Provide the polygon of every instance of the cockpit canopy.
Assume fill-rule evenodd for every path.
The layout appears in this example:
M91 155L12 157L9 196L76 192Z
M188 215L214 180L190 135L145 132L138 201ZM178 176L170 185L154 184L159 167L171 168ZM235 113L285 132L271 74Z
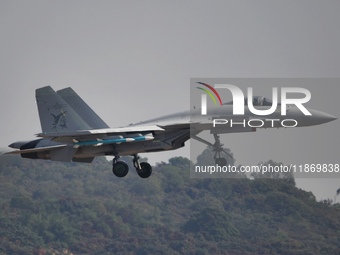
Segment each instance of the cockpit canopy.
M253 99L253 106L272 106L272 100L268 98L261 96L254 96ZM224 104L225 105L229 105L233 104L233 101L231 101ZM245 97L244 104L245 105L247 105L247 101L248 101L247 97Z

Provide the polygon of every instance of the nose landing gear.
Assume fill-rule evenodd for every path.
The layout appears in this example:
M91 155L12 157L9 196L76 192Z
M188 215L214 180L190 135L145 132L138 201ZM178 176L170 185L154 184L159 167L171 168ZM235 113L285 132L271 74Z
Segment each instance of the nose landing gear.
M220 135L214 134L215 143L213 144L201 138L196 135L193 135L192 138L198 141L213 147L215 164L221 166L226 166L227 164L227 160L220 154L225 153L229 158L233 159L232 155L231 155L223 149L224 144L221 144L219 136Z
M227 165L227 160L221 156L222 151L223 152L227 154L227 155L231 157L228 153L223 150L223 148L224 144L221 144L219 137L217 134L214 134L215 142L213 145L213 151L215 152L214 156L215 164L220 166L222 167Z

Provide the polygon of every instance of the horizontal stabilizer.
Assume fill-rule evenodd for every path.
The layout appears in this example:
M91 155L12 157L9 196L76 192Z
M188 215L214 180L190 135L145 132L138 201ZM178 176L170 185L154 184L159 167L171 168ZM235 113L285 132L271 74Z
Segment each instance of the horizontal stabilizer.
M13 151L14 150L9 148L5 147L7 148L0 148L0 155L7 154Z
M49 146L36 148L21 150L17 150L4 153L6 154L21 154L32 153L36 152L49 151L62 148L67 146L66 144L62 144L62 145Z

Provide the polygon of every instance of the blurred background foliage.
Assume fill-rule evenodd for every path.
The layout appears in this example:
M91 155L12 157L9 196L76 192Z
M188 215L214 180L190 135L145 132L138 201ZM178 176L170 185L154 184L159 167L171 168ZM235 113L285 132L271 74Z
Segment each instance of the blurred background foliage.
M153 175L147 179L139 178L132 167L126 178L117 178L111 172L111 163L104 158L98 158L91 164L65 163L37 160L28 160L13 156L0 157L0 254L328 254L340 254L340 206L329 201L317 201L312 193L297 188L292 174L267 176L271 180L255 174L251 178L209 179L191 179L189 175L190 160L179 156L153 166ZM199 157L199 161L210 158L212 151L207 148ZM271 161L262 164L282 164Z

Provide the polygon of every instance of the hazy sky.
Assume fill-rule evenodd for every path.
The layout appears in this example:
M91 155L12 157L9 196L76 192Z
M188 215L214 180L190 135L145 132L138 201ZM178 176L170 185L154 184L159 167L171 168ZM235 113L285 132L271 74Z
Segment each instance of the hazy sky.
M339 17L340 1L335 1L196 1L34 1L0 1L0 67L1 147L6 146L14 141L34 138L33 134L41 131L34 96L34 89L51 84L56 90L70 86L111 126L120 126L189 108L189 85L191 77L339 77L340 57ZM253 161L251 148L244 141L256 142L265 139L268 146L261 151L263 158L258 155L258 162L272 158L281 161L272 154L271 138L260 131L258 135L242 134L228 135L226 146L232 149L240 163ZM322 149L335 159L339 153L338 123L332 122L324 126L317 136L310 133L304 137L304 132L299 132L299 138L310 146L328 145ZM299 181L299 185L306 189L313 189L318 198L327 197L333 198L336 188L340 186L340 179L330 180L312 180ZM188 147L177 151L142 155L150 158L151 162L164 161L173 156L188 156ZM289 144L280 149L291 153L292 158L300 152L296 147ZM333 104L337 108L327 112L339 116L339 104ZM325 104L321 101L315 103L322 111ZM297 135L286 131L287 137ZM309 157L316 157L313 152Z

